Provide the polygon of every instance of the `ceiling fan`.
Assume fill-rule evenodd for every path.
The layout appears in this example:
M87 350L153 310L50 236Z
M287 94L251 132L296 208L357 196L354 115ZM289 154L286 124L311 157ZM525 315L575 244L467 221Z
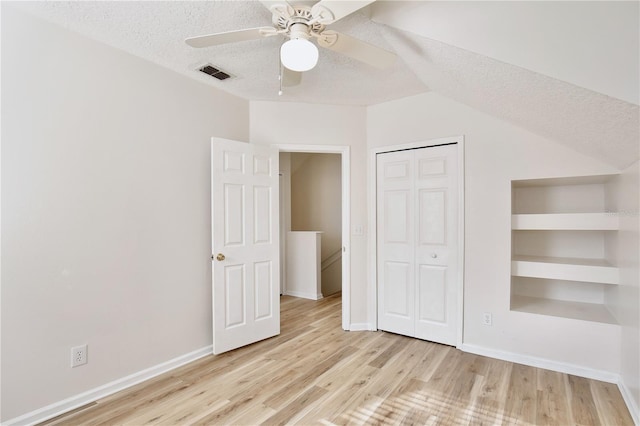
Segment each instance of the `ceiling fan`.
M315 38L319 46L345 55L380 69L390 67L395 62L396 54L344 34L326 29L326 26L374 2L376 0L322 0L310 6L306 4L291 4L284 0L259 0L272 14L272 26L268 26L211 34L188 38L184 41L190 46L200 48L243 41L254 40L283 34L287 40L280 48L280 60L282 65L281 86L294 86L300 83L302 72L312 69L317 63L319 56L318 48L309 40Z

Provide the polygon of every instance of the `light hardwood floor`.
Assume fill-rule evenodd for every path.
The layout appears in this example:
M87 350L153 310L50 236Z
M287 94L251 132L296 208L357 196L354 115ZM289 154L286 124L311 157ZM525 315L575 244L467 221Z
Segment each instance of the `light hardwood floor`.
M496 424L585 425L633 425L632 420L615 385L464 353L454 348L383 332L346 332L341 329L340 295L318 301L281 297L281 335L219 356L209 356L49 421L48 425L165 425L344 424L492 425Z

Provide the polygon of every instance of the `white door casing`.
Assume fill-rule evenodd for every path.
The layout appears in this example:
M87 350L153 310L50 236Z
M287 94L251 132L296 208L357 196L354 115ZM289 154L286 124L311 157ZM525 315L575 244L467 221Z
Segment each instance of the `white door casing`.
M280 331L279 286L280 281L279 244L279 198L278 151L274 148L216 138L212 138L211 145L212 248L213 352L218 354L277 335Z
M456 345L458 330L458 264L458 175L457 146L453 144L377 154L377 245L378 327L384 330L450 345Z

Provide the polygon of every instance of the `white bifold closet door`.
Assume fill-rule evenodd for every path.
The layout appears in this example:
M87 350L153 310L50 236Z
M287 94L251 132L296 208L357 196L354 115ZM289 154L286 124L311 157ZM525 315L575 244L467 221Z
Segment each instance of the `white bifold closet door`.
M452 345L456 344L457 326L458 288L457 284L458 264L457 242L458 238L458 191L457 148L455 144L377 154L377 235L378 329L436 342Z

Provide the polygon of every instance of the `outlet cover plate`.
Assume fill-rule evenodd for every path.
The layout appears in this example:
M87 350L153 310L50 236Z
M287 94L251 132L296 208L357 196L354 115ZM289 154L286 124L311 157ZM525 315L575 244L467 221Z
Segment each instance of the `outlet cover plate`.
M489 312L484 312L483 315L483 324L489 326L493 325L492 324L492 314Z
M82 365L87 364L87 344L77 346L71 348L71 367L77 367Z

